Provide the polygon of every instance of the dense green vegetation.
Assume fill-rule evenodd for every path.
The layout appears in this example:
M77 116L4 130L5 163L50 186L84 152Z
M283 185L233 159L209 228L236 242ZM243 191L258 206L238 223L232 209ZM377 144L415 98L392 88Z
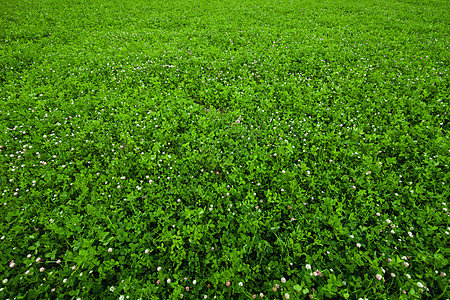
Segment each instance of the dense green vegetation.
M307 299L311 298L386 299L444 299L449 297L450 218L446 203L450 197L449 84L450 1L364 0L263 0L189 1L13 0L0 3L0 299L212 299Z

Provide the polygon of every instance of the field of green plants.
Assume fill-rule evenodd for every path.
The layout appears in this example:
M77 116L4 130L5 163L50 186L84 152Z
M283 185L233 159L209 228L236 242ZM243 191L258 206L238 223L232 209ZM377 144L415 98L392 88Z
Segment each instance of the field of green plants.
M74 0L2 0L0 10L0 299L450 299L450 186L450 76L450 1L433 0L172 0Z

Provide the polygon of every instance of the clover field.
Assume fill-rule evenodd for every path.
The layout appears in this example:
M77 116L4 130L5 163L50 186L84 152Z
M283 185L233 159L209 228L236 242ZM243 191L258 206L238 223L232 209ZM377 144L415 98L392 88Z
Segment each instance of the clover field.
M0 3L0 299L275 299L449 299L450 215L450 138L450 80L450 2L434 0L302 0L176 0L172 1L116 0L13 0Z

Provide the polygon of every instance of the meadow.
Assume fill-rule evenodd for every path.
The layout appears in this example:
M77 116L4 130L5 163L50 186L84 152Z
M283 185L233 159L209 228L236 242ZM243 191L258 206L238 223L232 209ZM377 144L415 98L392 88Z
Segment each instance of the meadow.
M396 299L450 299L449 259L450 255L450 170L449 110L450 90L450 1L429 0L208 0L110 0L9 0L0 3L0 299Z

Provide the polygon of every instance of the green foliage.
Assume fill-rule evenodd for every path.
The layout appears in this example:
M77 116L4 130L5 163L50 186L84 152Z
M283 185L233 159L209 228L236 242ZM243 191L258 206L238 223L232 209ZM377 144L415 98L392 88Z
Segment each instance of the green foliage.
M448 297L450 223L447 202L450 197L449 85L448 1L266 1L87 1L33 0L3 2L0 11L0 216L0 298L33 299L114 299L122 297L149 299L249 299L263 295L270 299L342 298L347 299L436 299Z

